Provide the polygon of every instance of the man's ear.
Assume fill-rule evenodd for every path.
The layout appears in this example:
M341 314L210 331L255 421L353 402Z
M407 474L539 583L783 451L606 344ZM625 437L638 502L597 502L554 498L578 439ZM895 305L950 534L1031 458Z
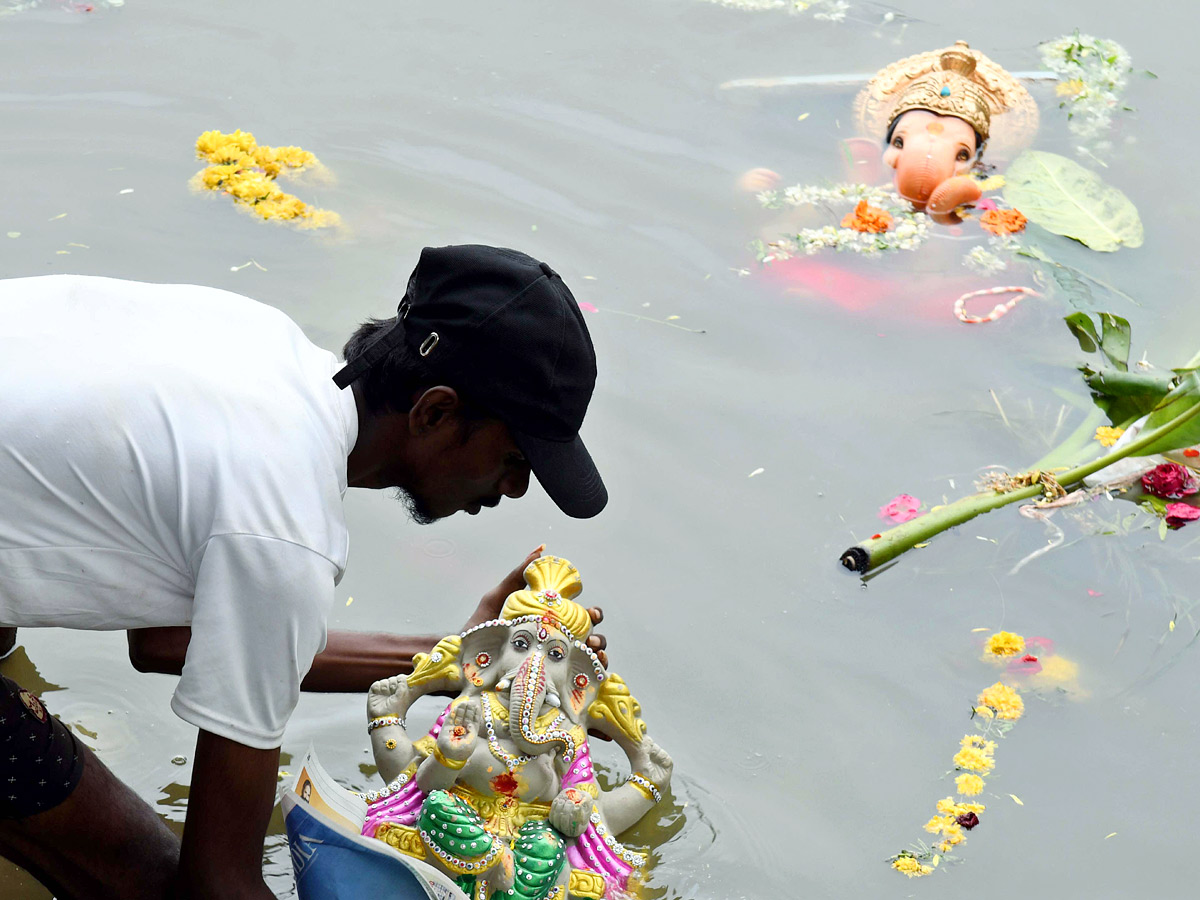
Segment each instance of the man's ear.
M455 389L445 386L436 386L428 389L418 395L414 400L408 415L409 431L414 435L424 434L443 426L454 418L461 405L461 401Z

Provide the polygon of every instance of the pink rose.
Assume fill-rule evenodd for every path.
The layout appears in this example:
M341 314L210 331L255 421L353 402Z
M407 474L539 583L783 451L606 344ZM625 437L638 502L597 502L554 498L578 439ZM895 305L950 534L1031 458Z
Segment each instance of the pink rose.
M1026 649L1032 653L1036 652L1042 655L1053 655L1055 650L1054 642L1050 639L1044 637L1035 636L1026 638Z
M919 510L921 503L917 498L906 494L901 494L894 498L887 504L879 509L879 517L897 523L907 522L918 517L923 514Z
M1200 509L1186 503L1172 503L1165 506L1165 518L1169 527L1176 528L1181 527L1189 521L1200 519Z
M1176 463L1169 462L1157 466L1142 476L1143 490L1153 495L1164 498L1177 499L1200 491L1200 486L1190 469Z
M991 198L985 198L978 201L974 204L976 209L979 211L985 211L996 210L998 207L995 200Z

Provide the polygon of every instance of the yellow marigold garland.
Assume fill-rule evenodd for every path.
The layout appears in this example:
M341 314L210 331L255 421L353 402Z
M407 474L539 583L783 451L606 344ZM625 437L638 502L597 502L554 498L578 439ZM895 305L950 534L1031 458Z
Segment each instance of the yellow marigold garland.
M340 225L340 218L336 213L311 207L296 197L283 191L276 182L278 176L311 170L324 171L315 155L298 147L290 146L274 148L257 144L253 134L239 130L229 134L215 130L202 133L196 143L197 155L211 164L191 179L194 188L224 192L265 220L292 221L304 228L318 228Z
M1018 690L999 681L980 692L973 708L973 716L982 723L981 732L964 735L952 760L956 770L955 785L959 798L980 796L985 786L984 776L994 769L997 743L990 736L1000 736L1023 716L1024 704ZM936 803L936 814L925 823L924 830L936 838L931 846L917 844L919 852L903 851L889 860L893 868L909 877L919 877L931 874L945 856L967 840L966 832L979 823L979 815L986 810L984 804L947 796ZM1013 658L1025 652L1027 644L1020 634L998 632L990 636L985 645L986 655L992 658Z

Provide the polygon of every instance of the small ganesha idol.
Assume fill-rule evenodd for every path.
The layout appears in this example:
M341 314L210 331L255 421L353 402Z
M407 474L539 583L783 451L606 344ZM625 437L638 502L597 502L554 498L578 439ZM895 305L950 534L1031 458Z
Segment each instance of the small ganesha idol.
M365 794L369 806L363 832L448 873L472 900L513 897L528 900L611 897L626 889L645 861L616 838L658 804L669 783L673 763L647 735L638 704L620 677L606 670L586 642L592 624L587 610L573 600L583 589L578 572L567 560L546 556L532 562L523 573L528 588L509 595L498 618L441 640L431 653L416 655L412 674L375 683L368 694L369 729L377 767L388 786ZM628 757L631 773L622 785L602 791L590 763L588 729L611 737ZM408 735L404 718L416 698L435 692L458 693L427 734L414 741Z

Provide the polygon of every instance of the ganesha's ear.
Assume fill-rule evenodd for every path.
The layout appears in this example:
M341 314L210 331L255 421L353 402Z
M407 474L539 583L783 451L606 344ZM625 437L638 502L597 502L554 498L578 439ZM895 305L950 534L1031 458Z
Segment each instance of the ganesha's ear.
M508 639L510 629L508 625L497 624L479 628L468 632L462 640L459 658L465 684L469 683L479 689L491 689L503 675L498 662L502 650Z
M442 638L429 654L421 653L415 654L413 658L413 671L407 678L407 684L413 691L412 696L419 696L440 691L459 691L464 683L463 673L459 663L462 640L458 634Z
M556 686L560 689L561 708L572 722L587 727L586 712L599 694L603 683L601 679L607 677L595 656L575 648L571 653L566 683Z
M620 676L610 672L601 683L596 697L588 706L586 727L610 737L629 753L633 751L642 743L647 731L646 724L640 717L641 707Z

